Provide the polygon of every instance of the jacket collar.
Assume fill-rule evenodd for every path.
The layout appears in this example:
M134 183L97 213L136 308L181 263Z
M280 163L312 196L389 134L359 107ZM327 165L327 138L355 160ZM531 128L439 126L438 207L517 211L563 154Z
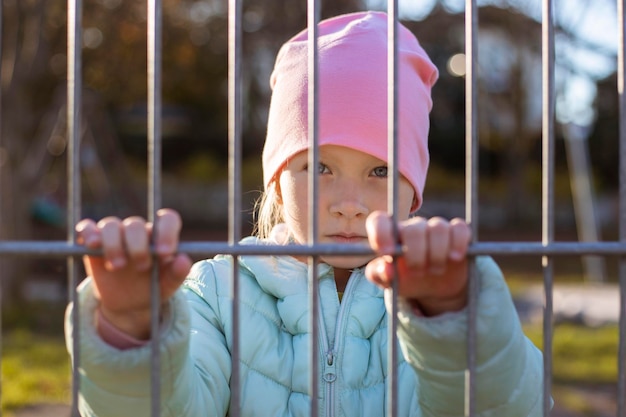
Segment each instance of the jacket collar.
M308 265L290 256L273 255L269 256L240 256L240 265L252 275L264 292L276 297L278 311L284 326L291 334L307 333L309 328L309 306ZM337 296L337 291L333 277L333 267L324 263L319 263L318 268L320 305L326 331L330 339L334 339L335 325L345 326L351 321L353 329L361 337L365 337L373 332L376 327L380 325L380 321L385 312L382 289L365 279L363 268L358 268L352 273L351 296L344 295L342 302L348 315L347 321L343 324L338 323L340 305ZM245 238L241 244L267 244L269 243L255 238Z
M272 255L268 256L244 256L240 257L240 264L250 272L256 279L258 283L264 291L280 299L297 294L308 293L308 265L291 256L285 255ZM333 269L330 265L323 263L318 263L318 278L321 280L327 278L333 279ZM276 243L266 241L253 237L247 237L241 241L241 244L260 244L265 245Z

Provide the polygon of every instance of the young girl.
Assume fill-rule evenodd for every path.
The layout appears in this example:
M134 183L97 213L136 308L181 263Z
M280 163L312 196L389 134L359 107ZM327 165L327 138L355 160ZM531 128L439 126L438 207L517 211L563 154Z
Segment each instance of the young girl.
M257 236L244 239L242 244L306 243L309 202L307 198L307 170L319 171L319 243L369 244L378 256L323 256L319 268L320 316L320 388L319 409L324 416L384 416L386 404L388 318L383 292L395 278L399 281L398 341L402 353L397 364L399 416L464 416L466 348L467 249L471 231L461 219L408 217L420 207L428 162L427 142L431 89L438 72L412 34L401 25L399 33L399 193L398 231L405 253L398 259L397 277L388 254L394 250L393 225L386 214L387 162L386 62L387 40L387 16L370 12L344 15L319 23L320 110L319 167L307 166L307 31L289 40L279 52L271 81L273 90L263 162L266 192L259 209ZM221 256L192 265L188 256L176 252L182 222L176 211L160 209L155 226L163 303L161 358L162 416L227 416L229 404L231 367L240 366L242 416L308 416L311 399L308 395L310 335L306 260L287 256L240 256L240 363L231 363L231 257ZM149 238L153 226L138 217L80 221L76 228L80 242L90 248L101 248L105 256L84 258L89 277L79 288L79 308L81 316L81 354L80 409L84 416L146 416L150 405L150 269ZM540 416L542 400L542 354L524 337L511 298L499 269L489 257L477 259L480 292L478 304L477 410L481 416ZM71 320L67 321L67 340L71 350Z

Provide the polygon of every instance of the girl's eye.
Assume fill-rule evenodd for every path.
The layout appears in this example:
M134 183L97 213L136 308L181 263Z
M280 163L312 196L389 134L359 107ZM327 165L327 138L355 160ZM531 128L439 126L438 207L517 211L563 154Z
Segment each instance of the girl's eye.
M386 178L388 174L388 168L385 166L381 166L374 168L372 171L372 175L376 176L374 177L379 177Z
M323 174L330 173L330 169L325 164L321 163L319 163L318 168L318 172L319 174ZM308 171L308 164L304 166L304 170L307 171Z

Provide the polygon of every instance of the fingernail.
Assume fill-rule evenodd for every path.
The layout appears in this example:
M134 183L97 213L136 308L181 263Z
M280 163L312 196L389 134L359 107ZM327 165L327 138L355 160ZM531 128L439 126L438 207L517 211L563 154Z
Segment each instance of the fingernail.
M164 243L163 244L159 244L156 249L159 254L165 254L172 253L173 251L171 245Z
M463 254L459 251L454 250L450 252L449 257L450 259L455 260L457 261L462 259L463 258Z
M99 241L99 239L95 236L88 236L85 240L85 245L88 247L93 248L98 245Z
M175 258L175 257L176 256L172 255L161 256L160 260L162 264L168 264L172 262Z
M114 269L120 269L126 266L126 261L125 259L121 257L118 257L111 260L111 265L112 265Z
M381 279L382 279L385 274L386 270L384 262L379 262L376 268L376 272L380 280Z

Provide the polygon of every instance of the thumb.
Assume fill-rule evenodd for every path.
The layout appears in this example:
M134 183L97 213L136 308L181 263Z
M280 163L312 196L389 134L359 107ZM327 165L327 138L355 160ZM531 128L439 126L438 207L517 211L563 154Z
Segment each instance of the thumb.
M164 300L169 298L183 283L188 276L192 265L192 261L188 255L179 253L174 256L172 260L163 265L161 280L162 289L162 296Z
M378 257L368 263L365 270L365 277L375 284L383 288L386 288L390 286L394 275L394 269L390 259L385 259L388 257Z
M393 252L396 243L393 238L394 237L392 220L385 212L379 211L373 211L368 217L366 221L366 229L370 246L379 255Z

